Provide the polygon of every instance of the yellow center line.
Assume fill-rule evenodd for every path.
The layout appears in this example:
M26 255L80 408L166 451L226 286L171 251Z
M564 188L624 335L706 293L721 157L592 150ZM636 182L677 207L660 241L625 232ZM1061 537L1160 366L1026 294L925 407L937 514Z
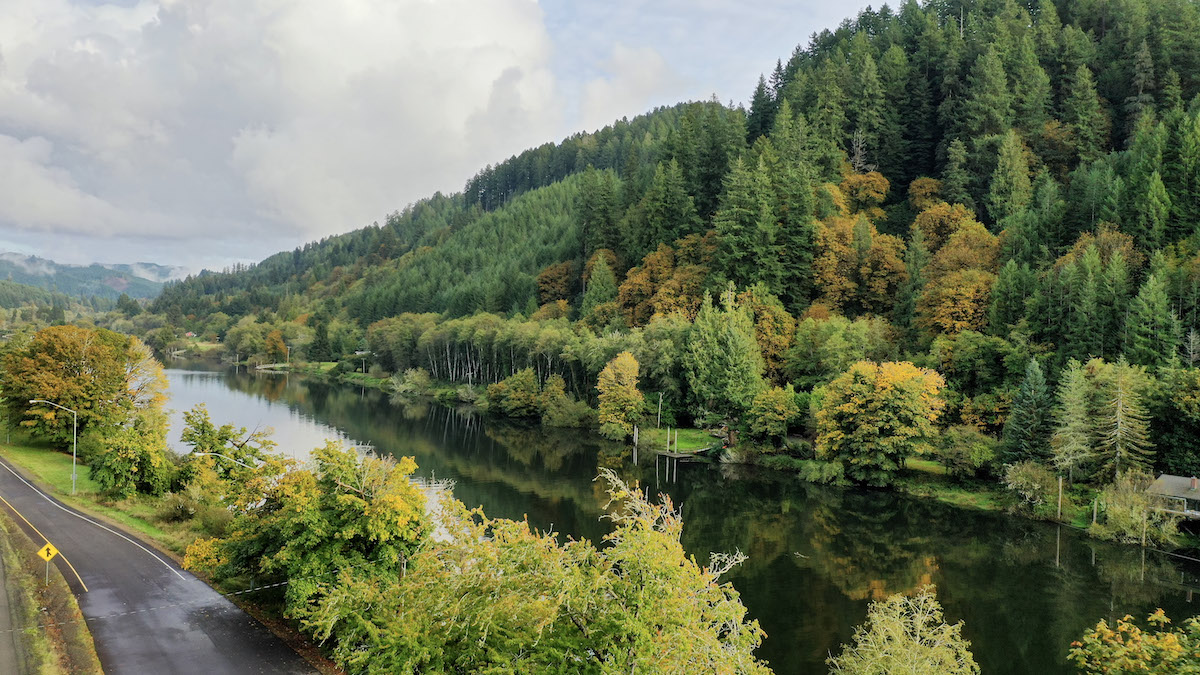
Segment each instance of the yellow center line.
M0 500L19 517L31 528L48 543L50 543L49 539L42 533L9 502L0 495ZM88 589L77 571L64 554L60 550L59 555L75 575L80 584L83 588L84 592L88 592Z

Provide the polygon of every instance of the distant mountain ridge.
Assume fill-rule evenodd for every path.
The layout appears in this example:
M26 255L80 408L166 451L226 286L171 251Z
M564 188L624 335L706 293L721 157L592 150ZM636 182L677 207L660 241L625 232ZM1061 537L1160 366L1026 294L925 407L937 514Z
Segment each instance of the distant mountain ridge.
M182 268L149 263L69 265L38 257L14 252L0 252L0 280L8 280L13 282L57 291L70 296L81 297L94 296L115 299L124 293L134 298L155 298L165 282L186 277L187 271Z

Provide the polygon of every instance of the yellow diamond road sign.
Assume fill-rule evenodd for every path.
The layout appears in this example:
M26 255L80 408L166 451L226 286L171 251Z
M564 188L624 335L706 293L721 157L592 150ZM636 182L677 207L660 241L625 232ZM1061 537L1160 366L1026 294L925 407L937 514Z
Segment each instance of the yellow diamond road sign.
M52 560L58 553L58 551L52 544L48 543L38 551L38 555L48 562Z

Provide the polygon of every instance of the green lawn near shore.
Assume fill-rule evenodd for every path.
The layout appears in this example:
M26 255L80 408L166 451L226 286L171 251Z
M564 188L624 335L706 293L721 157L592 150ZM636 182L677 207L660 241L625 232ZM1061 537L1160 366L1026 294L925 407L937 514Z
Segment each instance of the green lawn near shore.
M721 444L721 440L713 436L707 430L690 428L669 429L671 436L671 452L693 452ZM640 428L639 433L639 445L654 450L666 450L668 428Z

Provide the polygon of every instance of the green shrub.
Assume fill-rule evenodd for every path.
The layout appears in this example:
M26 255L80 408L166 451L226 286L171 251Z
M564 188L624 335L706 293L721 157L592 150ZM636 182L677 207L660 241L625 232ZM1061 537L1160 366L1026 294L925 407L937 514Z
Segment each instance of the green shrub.
M808 482L822 484L848 484L845 475L844 465L838 461L813 460L798 460L798 474L801 480Z
M500 382L490 385L487 390L487 396L489 403L489 410L513 417L524 418L539 417L541 413L541 404L540 387L535 372L530 368L525 368Z
M815 459L815 452L812 442L806 439L798 438L791 438L786 441L784 445L784 452L789 455L801 459Z
M996 439L981 432L973 426L964 425L950 427L941 434L935 447L935 456L946 468L949 474L958 478L974 478L995 475L999 453L999 443Z
M1049 518L1055 515L1057 506L1057 478L1049 469L1033 461L1026 461L1005 466L1004 485L1019 498L1021 507L1037 517Z
M390 383L392 392L402 396L410 396L425 395L430 391L431 379L427 371L420 368L413 368L392 376Z
M1154 509L1164 506L1162 499L1147 494L1146 489L1154 480L1150 474L1140 471L1132 470L1123 472L1114 483L1104 488L1099 497L1103 518L1089 528L1089 533L1100 538L1130 543L1141 543L1144 530L1147 544L1171 544L1177 541L1179 535L1177 527L1180 517Z
M549 427L568 428L589 428L595 425L597 413L584 402L575 400L567 395L547 402L542 417L542 424Z
M195 517L199 505L195 500L185 495L174 493L166 493L162 498L156 511L157 519L163 522L182 522L190 520Z

